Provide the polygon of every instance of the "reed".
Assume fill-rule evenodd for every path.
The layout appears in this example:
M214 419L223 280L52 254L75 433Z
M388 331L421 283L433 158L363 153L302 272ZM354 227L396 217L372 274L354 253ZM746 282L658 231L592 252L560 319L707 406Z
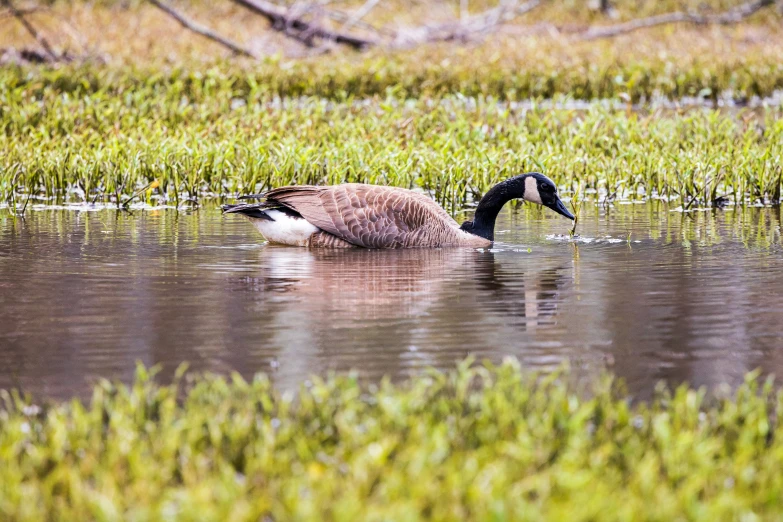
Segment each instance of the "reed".
M583 202L583 189L579 183L573 191L571 198L571 204L574 216L573 225L569 233L571 238L575 236L577 227L579 220L581 207Z

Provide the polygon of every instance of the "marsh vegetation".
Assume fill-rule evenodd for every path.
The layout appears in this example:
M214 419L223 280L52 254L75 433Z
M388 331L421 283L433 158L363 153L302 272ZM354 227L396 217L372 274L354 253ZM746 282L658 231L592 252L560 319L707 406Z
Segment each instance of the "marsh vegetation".
M780 7L767 0L601 1L588 10L583 1L332 2L278 4L286 16L383 42L356 49L249 13L236 2L55 1L43 5L0 2L0 395L0 518L10 520L252 520L319 519L674 520L775 519L780 509L781 396L769 375L782 375L779 277L783 264L780 203L783 184L783 38ZM322 252L266 247L252 229L218 214L217 206L237 196L287 184L377 183L426 191L457 218L469 217L476 201L494 184L526 170L551 176L579 219L578 231L526 204L506 205L492 250L361 251ZM159 6L178 10L249 51L238 54L177 24ZM456 364L472 353L503 366ZM191 364L188 376L176 370L184 360ZM160 370L154 378L137 361Z
M24 81L5 70L4 104L0 110L0 146L6 152L0 160L0 184L3 201L23 201L28 193L57 205L63 201L122 205L138 191L155 183L150 195L157 203L175 205L259 191L288 184L329 184L350 181L400 186L425 190L454 212L481 196L491 185L524 171L540 171L551 177L567 195L579 186L602 199L666 198L687 206L710 206L718 202L734 204L771 204L779 202L783 170L781 156L783 128L778 107L730 111L653 109L638 112L592 104L583 109L555 108L457 96L402 101L396 98L356 99L339 102L310 98L270 98L261 92L232 88L231 80L220 75L198 87L186 79L160 85L154 80L120 89L64 92L55 81Z
M773 204L781 200L780 91L783 86L783 41L775 28L779 15L763 1L749 6L720 2L695 5L666 2L604 2L600 12L563 0L533 5L522 19L505 20L509 4L407 4L389 1L374 5L344 3L318 9L358 12L353 29L393 26L398 34L424 14L435 24L458 16L463 25L488 9L502 9L498 30L392 51L295 53L286 44L303 44L273 24L261 59L232 58L212 42L179 27L148 2L56 3L26 15L58 51L79 45L83 59L40 66L9 64L0 69L0 198L16 210L28 196L52 202L77 201L125 206L131 198L180 206L285 184L354 181L389 184L426 190L453 211L462 209L497 181L524 170L541 170L570 192L579 186L601 198L659 197L677 200L685 207L721 204ZM678 11L706 17L744 9L752 15L716 24L666 24L612 38L584 39L584 31ZM244 42L268 23L237 5L190 2L179 6ZM0 43L35 42L9 14L0 34ZM294 6L288 12L326 24L330 16Z
M683 386L671 392L660 388L648 404L629 405L619 383L609 378L598 379L587 398L564 371L544 377L524 372L515 363L469 368L469 361L444 373L430 372L402 384L362 384L353 376L314 378L292 395L280 394L263 375L249 381L237 376L193 379L168 386L157 385L149 372L140 367L131 385L96 384L88 403L70 402L43 407L15 394L0 393L0 447L2 451L0 514L8 520L77 519L209 520L310 519L355 520L483 519L489 513L497 520L626 520L630 518L712 520L775 516L779 511L782 397L769 381L761 382L753 374L734 392L712 398Z

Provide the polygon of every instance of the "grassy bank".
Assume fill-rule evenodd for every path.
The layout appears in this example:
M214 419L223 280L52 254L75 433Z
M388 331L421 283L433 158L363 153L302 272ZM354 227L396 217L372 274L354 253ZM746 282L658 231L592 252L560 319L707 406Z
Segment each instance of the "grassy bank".
M683 387L671 393L662 390L650 404L629 405L617 383L605 378L588 396L576 392L567 374L543 378L522 372L514 363L495 367L461 368L444 374L433 373L398 384L362 385L350 376L311 380L294 398L280 395L262 375L248 383L240 379L200 378L187 385L157 386L142 369L131 387L97 384L90 404L71 402L39 407L3 391L0 424L0 516L5 520L152 520L176 518L180 520L415 520L419 519L530 520L677 520L775 519L781 515L783 440L779 423L783 395L751 378L731 396L705 400L704 393Z
M728 0L692 1L612 1L614 16L601 15L581 1L552 0L514 22L468 43L453 41L392 50L384 48L361 53L342 49L326 55L308 56L306 49L272 30L264 20L229 2L174 2L184 13L252 49L261 57L259 61L231 57L225 49L180 27L177 23L146 2L52 2L50 9L29 15L53 46L93 63L99 71L138 68L137 77L156 76L165 84L171 67L182 67L201 74L216 63L231 76L232 85L241 90L253 85L280 96L314 96L339 99L348 95L363 97L385 94L390 89L399 97L439 96L456 93L518 99L566 94L581 99L610 98L622 95L637 100L657 94L674 98L704 94L711 98L723 94L736 97L765 96L783 87L783 37L780 32L781 15L774 9L766 9L736 25L701 27L682 23L640 31L610 39L586 40L579 35L591 26L602 26L678 10L707 14L725 11L740 2ZM409 26L459 20L460 2L414 2L384 0L362 20L401 33ZM93 71L66 68L56 81L79 86L122 89L124 84ZM37 47L22 25L7 19L0 26L0 48ZM350 14L365 2L336 2L329 7ZM468 2L473 15L497 3L490 1Z
M87 62L42 66L5 64L0 71L0 204L19 209L30 194L52 201L105 202L118 205L145 198L177 204L293 183L370 182L425 189L454 211L485 192L493 183L521 171L540 170L554 178L567 192L578 187L615 197L663 196L690 205L706 205L721 196L735 204L779 201L781 188L780 106L750 112L658 111L630 114L624 104L659 97L746 100L783 89L783 44L777 11L769 8L736 25L703 27L680 25L636 32L613 39L584 41L577 35L591 25L605 25L680 9L716 14L736 4L728 1L692 2L612 1L615 17L600 14L577 1L555 0L474 43L448 42L395 51L339 52L313 57L289 52L290 42L232 3L184 2L176 4L190 15L259 50L260 61L229 59L223 49L182 29L147 2L54 2L29 16L58 49L70 48ZM372 10L365 21L378 25L415 23L426 10L429 20L454 20L460 4L389 1ZM504 103L541 98L564 100L610 99L614 109L596 103L585 110L552 110ZM0 47L35 45L19 23L0 24ZM334 7L350 12L365 2L349 2ZM489 2L470 2L473 13L491 6ZM61 20L68 20L74 31L63 33Z
M22 204L29 192L53 201L126 202L132 195L158 197L180 206L184 199L249 192L292 183L334 183L356 181L426 189L454 211L485 192L492 184L523 171L539 170L551 176L567 192L577 186L615 197L663 196L691 204L709 204L720 195L737 204L778 201L781 191L783 127L779 108L735 112L658 110L639 114L594 103L585 110L549 109L535 106L499 104L492 100L454 97L402 101L394 97L334 102L311 98L271 99L264 88L234 88L230 78L218 75L195 82L189 77L163 85L156 79L113 79L110 88L91 93L70 91L59 84L73 81L65 74L59 80L22 82L6 71L0 113L0 198ZM149 192L138 192L153 183Z
M168 56L164 50L148 51L168 40L161 35L146 47L149 60L114 60L105 65L65 65L57 67L59 75L28 66L16 74L23 79L30 77L44 85L51 83L70 92L93 92L103 89L126 90L128 80L118 83L118 77L130 75L133 83L155 80L164 88L173 82L186 81L200 88L204 77L228 83L239 91L258 89L277 96L314 96L339 100L349 96L362 97L392 94L398 97L428 97L459 93L470 96L482 95L511 100L568 95L580 99L614 98L620 97L638 101L660 96L676 99L686 96L703 96L712 101L722 96L742 100L755 96L767 96L783 88L783 65L778 58L783 52L783 39L778 32L766 28L745 27L699 30L686 28L603 41L582 41L536 34L522 37L501 37L475 45L435 44L397 52L340 53L316 58L301 57L291 58L274 51L258 62L231 60L200 51L200 45L189 50L194 56Z

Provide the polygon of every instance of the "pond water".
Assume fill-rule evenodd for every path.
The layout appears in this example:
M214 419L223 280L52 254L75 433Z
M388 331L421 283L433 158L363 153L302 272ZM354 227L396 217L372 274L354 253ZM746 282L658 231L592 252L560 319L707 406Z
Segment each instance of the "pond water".
M783 254L780 209L757 208L678 213L662 202L583 208L578 241L567 241L569 222L551 213L529 208L504 211L497 225L497 247L489 251L451 249L392 251L349 250L319 251L266 245L250 224L236 216L223 216L213 206L189 213L166 210L126 213L110 211L34 210L22 221L0 210L0 388L18 387L39 397L85 396L97 377L131 380L136 362L161 365L164 378L186 360L192 369L243 373L267 372L281 388L294 388L311 374L357 369L367 378L403 377L429 366L448 368L469 354L498 361L512 355L529 368L553 368L566 360L588 377L607 368L624 378L635 395L647 396L659 380L700 385L735 384L756 367L783 376Z

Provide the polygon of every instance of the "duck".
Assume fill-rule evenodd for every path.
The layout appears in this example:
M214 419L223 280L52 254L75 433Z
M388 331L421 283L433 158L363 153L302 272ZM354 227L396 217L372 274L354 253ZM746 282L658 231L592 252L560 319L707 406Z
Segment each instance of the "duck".
M460 247L487 248L493 244L496 217L504 205L512 199L520 199L546 207L569 219L574 219L561 200L554 182L541 173L533 172L518 175L496 184L479 201L472 219L460 225L439 205L425 194L404 188L357 183L350 183L326 186L298 185L276 188L264 193L244 196L240 200L264 200L254 203L223 204L222 209L225 214L239 214L247 217L269 243L314 248L359 248L380 249Z

